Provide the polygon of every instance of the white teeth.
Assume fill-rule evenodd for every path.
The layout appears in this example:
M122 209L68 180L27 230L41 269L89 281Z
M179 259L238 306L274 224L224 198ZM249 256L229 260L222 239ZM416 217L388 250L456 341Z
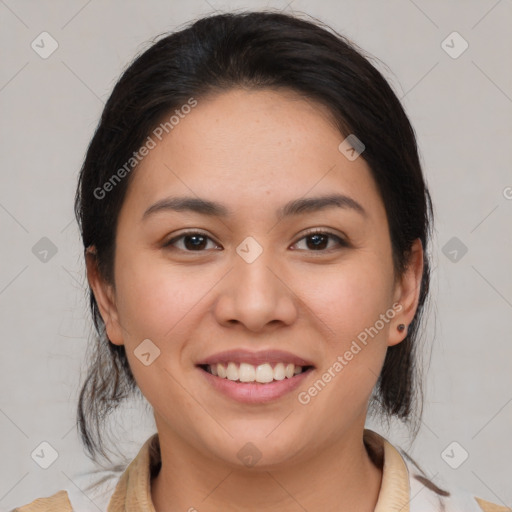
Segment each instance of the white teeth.
M219 364L215 365L212 365L217 367L218 376L221 378L226 378L226 369L223 364ZM211 365L209 367L211 370ZM212 372L213 374L213 371Z
M239 369L239 380L242 382L252 382L256 380L256 371L254 367L254 366L245 363L241 363Z
M257 366L246 363L240 363L240 365L234 362L228 362L227 365L221 363L210 365L206 368L210 373L221 378L226 378L233 381L248 382L268 383L274 380L280 381L294 376L303 372L303 367L295 366L292 362L286 365L283 363L277 363L274 367L269 363L264 363Z
M265 383L272 382L274 378L274 373L272 368L270 364L264 363L265 364L258 365L256 369L256 376L255 381L261 383Z
M239 380L239 373L237 365L233 362L229 362L226 371L226 375L229 380L233 380L234 381Z
M285 368L283 363L279 363L275 366L274 371L274 379L277 380L282 380L286 377L285 372ZM300 371L300 367L296 367L299 369Z

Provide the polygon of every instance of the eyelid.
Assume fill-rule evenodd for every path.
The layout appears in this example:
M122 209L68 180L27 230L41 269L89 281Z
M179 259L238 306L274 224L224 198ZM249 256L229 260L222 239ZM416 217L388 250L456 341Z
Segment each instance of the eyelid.
M211 235L205 231L202 230L198 228L183 228L186 229L182 232L175 233L172 238L169 239L169 241L180 238L180 237L188 235L197 234L213 239Z
M317 227L313 227L315 228L309 228L302 232L299 236L301 237L297 239L299 240L304 237L313 234L327 234L345 240L347 239L346 235L340 232L335 232L329 228Z

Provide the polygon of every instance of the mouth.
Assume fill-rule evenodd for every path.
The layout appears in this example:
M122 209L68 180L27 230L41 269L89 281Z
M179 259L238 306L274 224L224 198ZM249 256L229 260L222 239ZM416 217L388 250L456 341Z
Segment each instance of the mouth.
M283 398L304 383L314 371L315 367L312 362L290 352L274 349L261 350L257 352L240 348L217 353L206 357L195 365L204 377L204 381L211 390L225 397L246 404L263 404Z
M292 379L297 376L310 372L315 367L312 365L306 365L302 366L291 363L272 363L268 362L257 365L243 362L239 363L231 361L217 363L197 365L201 370L217 378L239 383L255 383L265 385L278 381L282 381L286 379Z
M253 406L262 405L277 401L291 395L299 386L303 385L316 368L312 365L303 365L279 362L250 363L230 361L222 361L203 363L196 366L203 376L205 381L209 388L225 398Z

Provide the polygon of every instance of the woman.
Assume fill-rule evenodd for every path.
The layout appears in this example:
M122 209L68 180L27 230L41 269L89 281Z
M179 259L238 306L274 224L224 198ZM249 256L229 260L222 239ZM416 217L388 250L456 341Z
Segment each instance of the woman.
M327 27L284 14L251 12L211 16L160 40L135 60L122 76L107 103L82 167L76 198L76 212L83 239L92 312L98 335L95 356L79 399L78 422L83 442L92 457L105 453L101 439L102 421L130 392L142 393L152 407L158 432L148 439L132 462L101 496L79 505L82 495L69 488L16 510L187 511L355 510L360 511L510 511L450 486L436 486L407 455L364 425L369 412L402 419L416 432L421 415L421 389L415 366L416 340L429 285L428 245L432 214L429 194L424 182L413 130L401 105L385 80L356 47Z

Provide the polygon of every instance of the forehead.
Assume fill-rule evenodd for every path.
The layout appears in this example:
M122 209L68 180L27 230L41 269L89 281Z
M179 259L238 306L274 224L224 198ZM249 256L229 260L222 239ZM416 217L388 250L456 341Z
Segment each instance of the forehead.
M125 199L142 207L163 197L168 193L176 192L203 197L220 198L242 208L258 196L259 207L278 200L282 202L307 195L337 191L349 195L357 195L365 201L379 200L369 168L362 157L350 162L338 148L344 137L336 127L326 107L290 91L233 89L225 92L197 99L197 105L187 113L173 119L172 129L167 125L160 140L153 135L155 146L138 166Z

